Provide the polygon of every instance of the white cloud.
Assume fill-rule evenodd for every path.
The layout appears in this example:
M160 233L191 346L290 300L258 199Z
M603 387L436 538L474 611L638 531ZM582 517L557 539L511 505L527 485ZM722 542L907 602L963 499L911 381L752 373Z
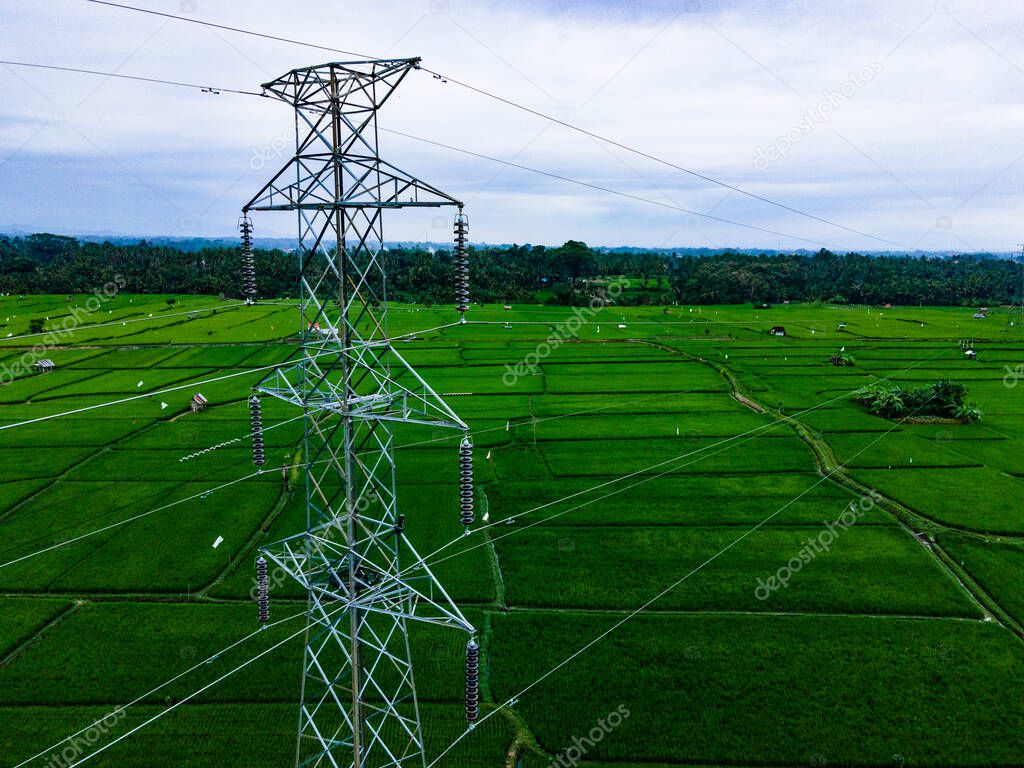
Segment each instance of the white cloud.
M752 192L900 243L915 244L945 215L954 225L929 232L923 246L1009 250L1018 240L1015 199L1024 173L1020 140L1024 111L1024 50L1019 9L1015 0L955 0L955 13L938 13L936 1L809 3L703 1L701 11L672 14L686 3L543 3L451 2L445 14L436 2L248 3L199 0L195 17L378 55L421 55L425 65ZM288 130L288 106L268 100L58 73L0 68L4 95L0 141L2 222L27 228L160 234L226 234L233 231L238 208L266 180L277 160L253 170L250 159ZM385 126L678 205L813 239L838 247L880 247L879 243L723 190L684 173L594 141L417 71L411 74L381 116ZM292 68L343 56L69 0L6 10L0 32L5 57L246 89ZM539 177L488 163L385 134L382 156L471 203L474 238L491 242L556 242L572 237L600 244L793 246L809 244L707 222L697 228L682 215ZM769 146L799 122L802 113L874 60L880 72L766 170L755 167L756 148ZM388 239L417 238L430 230L428 217L402 214L387 219ZM293 234L295 222L284 214L259 217L259 233ZM178 13L179 3L152 3L152 7Z

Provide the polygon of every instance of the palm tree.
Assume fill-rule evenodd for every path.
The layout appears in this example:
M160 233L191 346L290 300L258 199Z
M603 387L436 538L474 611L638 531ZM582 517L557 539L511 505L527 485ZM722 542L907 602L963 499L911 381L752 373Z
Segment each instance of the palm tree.
M884 417L890 418L901 414L905 408L905 404L902 389L896 385L886 385L878 383L866 386L857 392L856 396L859 401L866 404L871 412Z
M891 386L893 387L883 388L872 404L872 410L882 415L890 418L896 416L901 415L905 408L903 393L899 386Z

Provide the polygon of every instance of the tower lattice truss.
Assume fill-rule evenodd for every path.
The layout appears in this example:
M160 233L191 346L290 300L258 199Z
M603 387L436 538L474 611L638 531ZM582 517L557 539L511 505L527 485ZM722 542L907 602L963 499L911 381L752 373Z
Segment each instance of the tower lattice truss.
M426 764L408 634L409 622L418 621L475 631L404 535L405 517L397 509L394 449L395 423L410 423L465 430L466 425L404 360L389 340L382 221L384 210L412 207L462 206L457 200L382 160L378 154L377 112L419 60L401 59L327 64L295 70L263 86L266 93L293 105L297 129L295 155L246 206L244 211L297 211L299 236L301 343L293 357L258 384L256 392L294 404L305 413L307 530L261 549L264 556L296 579L309 594L297 755L298 766L375 768Z

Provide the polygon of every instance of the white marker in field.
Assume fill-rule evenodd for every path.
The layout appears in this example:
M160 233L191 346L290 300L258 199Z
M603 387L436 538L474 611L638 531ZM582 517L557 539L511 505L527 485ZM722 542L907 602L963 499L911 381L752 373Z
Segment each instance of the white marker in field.
M144 383L143 380L139 380L137 384L137 388L141 388L142 387Z
M161 402L161 410L163 410L170 406L165 402Z
M212 546L215 549L219 547L220 545L224 540L223 536L218 536L214 542Z

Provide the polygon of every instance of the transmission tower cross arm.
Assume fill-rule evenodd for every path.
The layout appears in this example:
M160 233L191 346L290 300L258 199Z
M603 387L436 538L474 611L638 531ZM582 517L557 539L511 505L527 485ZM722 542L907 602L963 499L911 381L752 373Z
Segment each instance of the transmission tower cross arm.
M307 132L297 144L296 153L243 208L245 212L263 210L310 210L341 207L435 207L447 205L463 206L462 201L380 159L376 149L376 114L410 70L418 66L419 58L355 62L336 62L294 70L262 86L266 92L292 105Z

